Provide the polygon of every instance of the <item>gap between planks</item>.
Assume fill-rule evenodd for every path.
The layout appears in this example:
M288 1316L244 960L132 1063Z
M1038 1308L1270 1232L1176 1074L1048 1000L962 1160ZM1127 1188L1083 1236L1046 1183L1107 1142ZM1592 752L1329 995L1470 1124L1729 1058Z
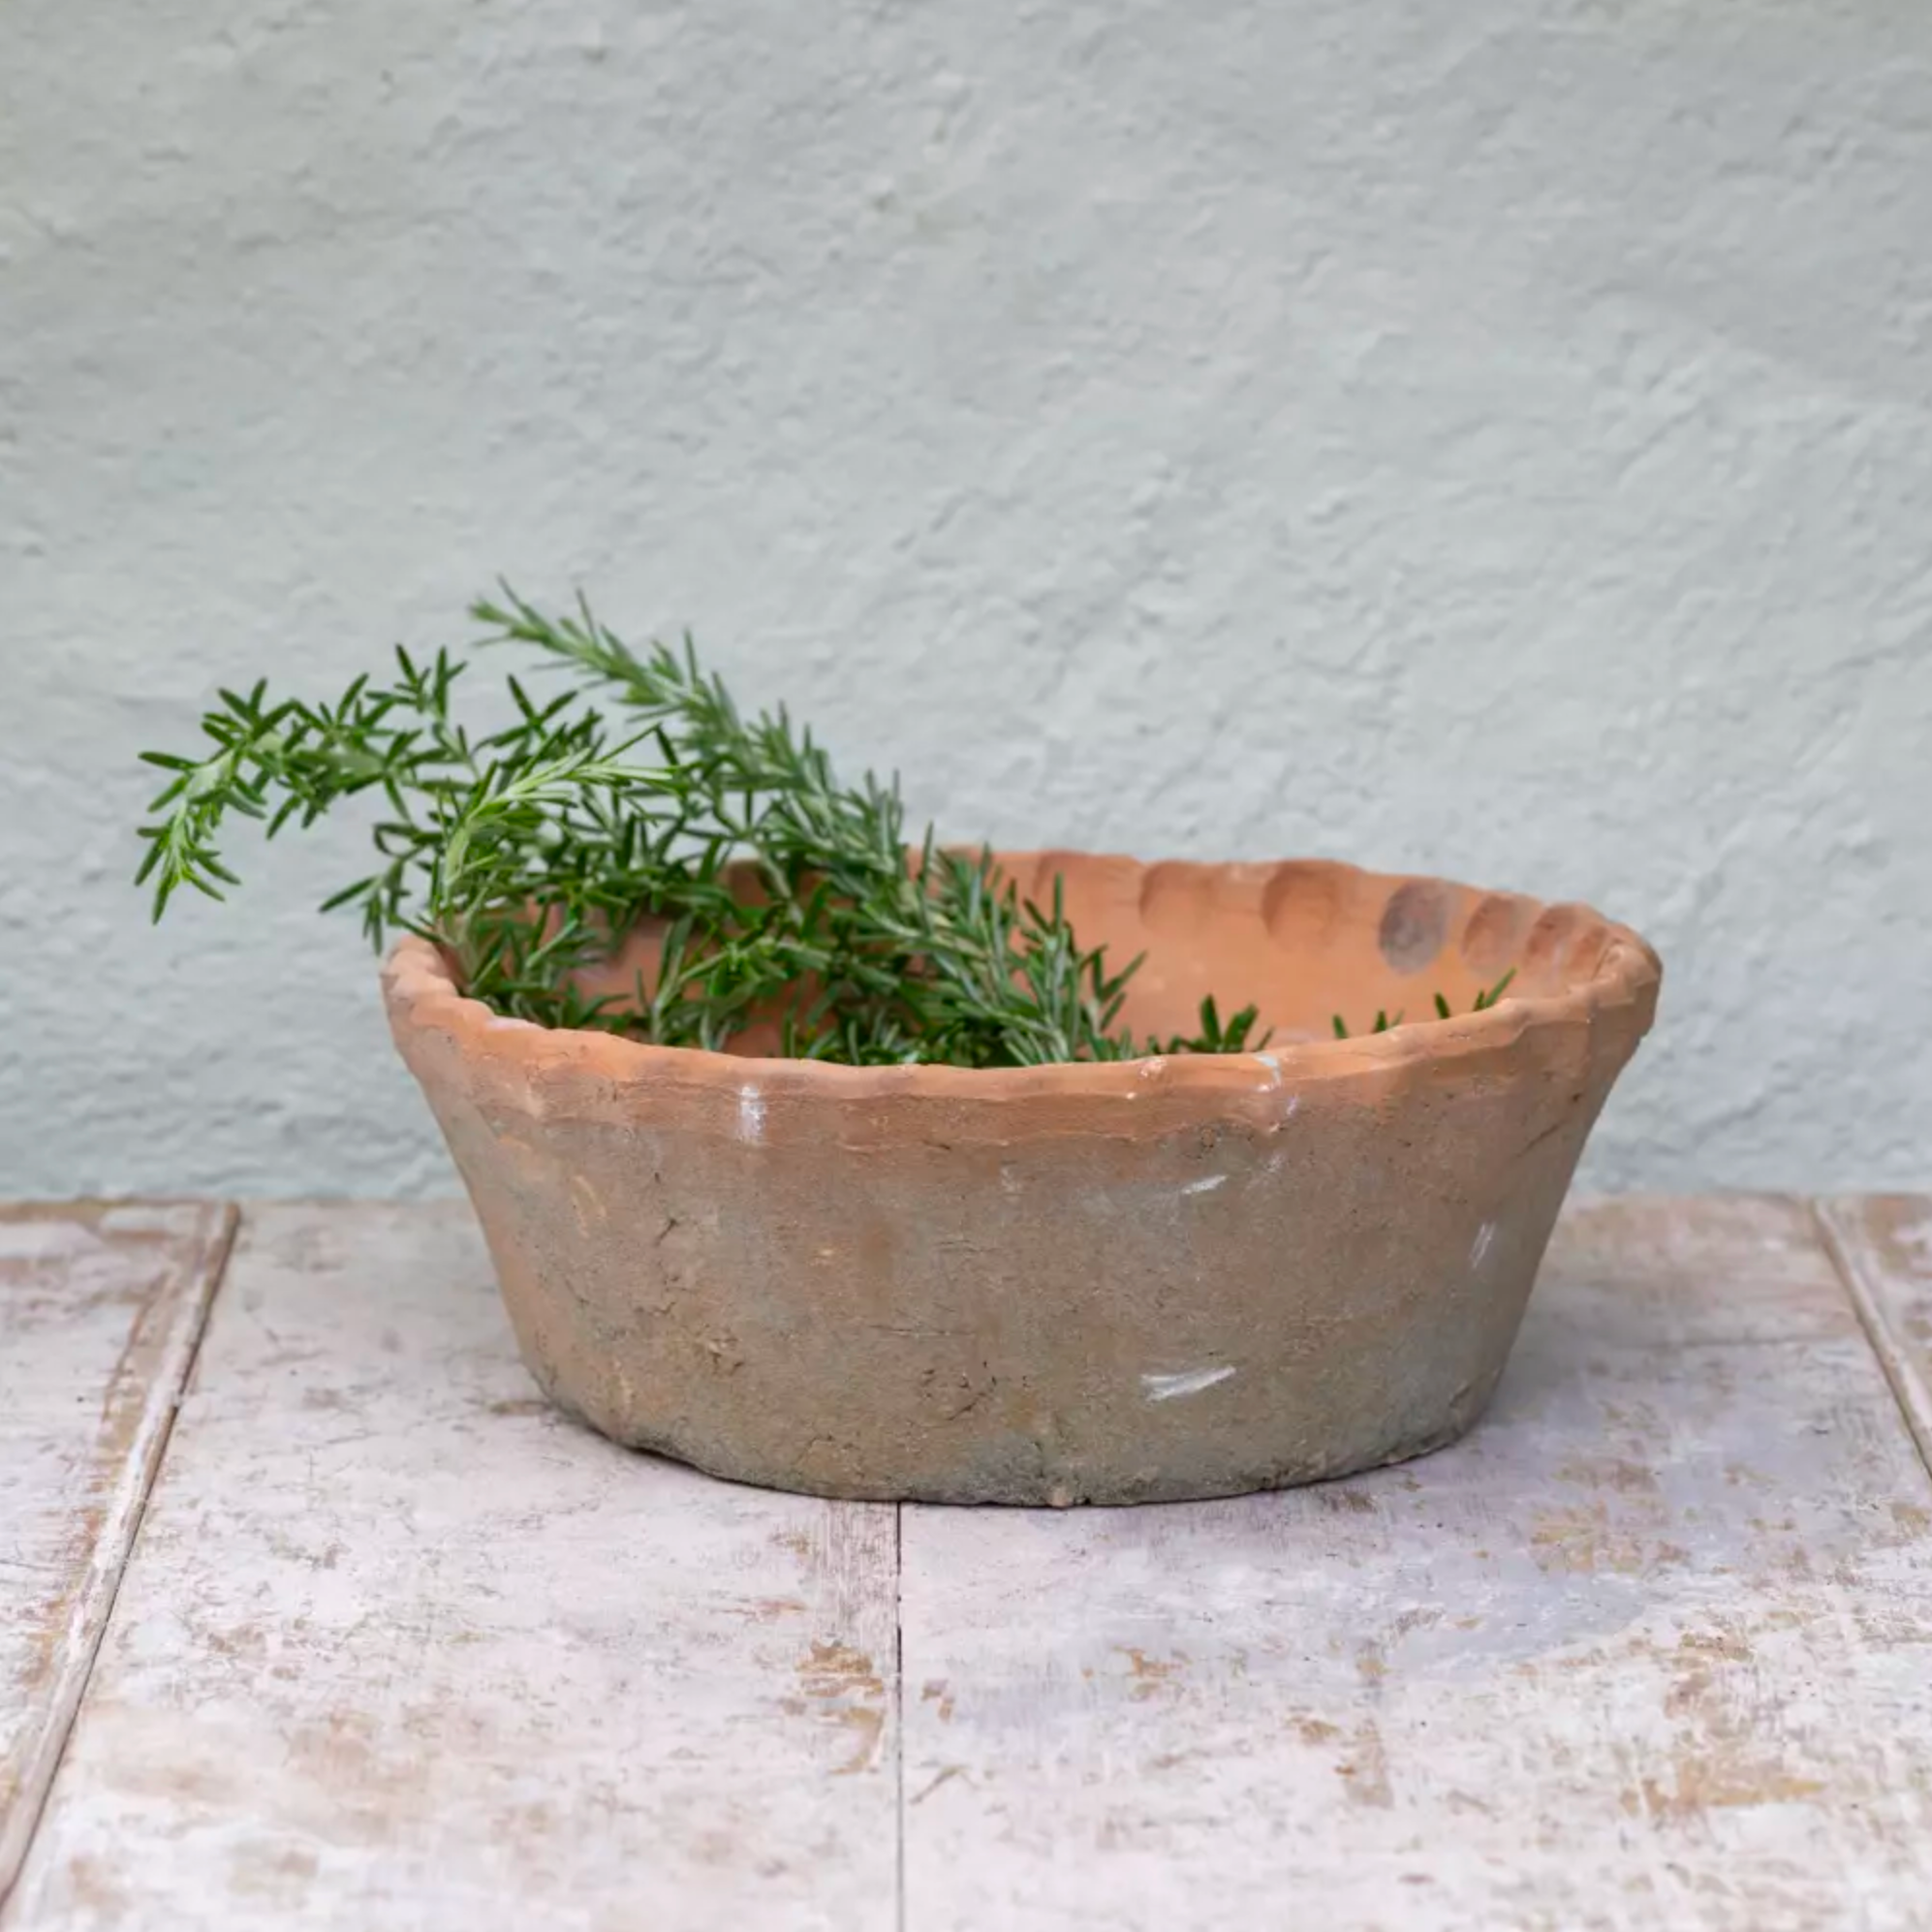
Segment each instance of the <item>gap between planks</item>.
M918 1932L1107 1923L1119 1929L1266 1923L1297 1891L1333 1927L1698 1926L1712 1932L1853 1919L1879 1932L1922 1925L1932 1840L1932 1532L1923 1464L1806 1199L1581 1201L1566 1214L1494 1409L1464 1443L1425 1461L1278 1495L1141 1511L1076 1511L1016 1527L978 1512L912 1510L905 1520L906 1899ZM1911 1272L1892 1330L1912 1336L1932 1271Z
M1880 1282L1874 1277L1884 1264L1873 1252L1865 1218L1885 1196L1813 1199L1808 1202L1821 1242L1841 1279L1926 1470L1932 1477L1932 1387L1902 1334L1897 1332L1882 1300ZM1932 1223L1932 1200L1927 1200L1928 1223Z
M894 1673L891 1728L894 1758L895 1861L894 1866L894 1921L896 1932L907 1932L906 1785L905 1700L904 1539L905 1503L893 1504L893 1542Z
M177 1292L184 1301L183 1318L170 1333L144 1394L140 1419L121 1458L86 1567L54 1647L59 1661L36 1729L25 1743L17 1787L0 1822L0 1924L8 1923L15 1887L40 1828L117 1601L219 1287L225 1276L239 1222L239 1207L232 1202L130 1203L116 1204L135 1211L150 1205L211 1207L217 1219L203 1245L182 1257L183 1287L157 1289L154 1303ZM124 1363L151 1311L152 1302L133 1317Z
M909 1811L933 1789L909 1792L908 1738L904 1720L907 1702L905 1692L908 1668L923 1663L919 1655L908 1657L906 1546L909 1527L906 1505L894 1506L892 1527L893 1677L888 1705L893 1760L890 1788L894 1812L893 1924L907 1932L912 1886L908 1854ZM189 1378L210 1312L228 1277L227 1255L237 1218L230 1209L219 1252L205 1271L208 1277L180 1368L165 1402L149 1405L164 1411L159 1431L152 1444L152 1460L127 1519L126 1530L83 1668L73 1692L76 1704L85 1691L92 1665L140 1530L141 1518L167 1450L173 1410ZM1861 1282L1823 1203L1805 1200L1800 1207L1817 1231L1832 1274L1841 1282L1865 1336L1884 1368L1892 1394L1914 1428L1917 1453L1932 1467L1932 1457L1899 1378L1915 1373L1909 1359L1888 1345L1890 1336L1882 1314ZM1143 1683L1137 1674L1127 1695L1149 1703L1149 1717L1160 1714L1159 1698L1176 1695L1165 1678L1169 1664L1151 1654L1144 1667L1150 1674ZM984 1528L982 1512L933 1510L915 1505L914 1526L924 1521L936 1529L949 1524L953 1532L970 1533L976 1523ZM1192 1511L1160 1511L1123 1526L1128 1530L1163 1528L1169 1523L1184 1531ZM1273 1498L1273 1508L1314 1516L1318 1524L1324 1521L1323 1507L1330 1498L1310 1498L1307 1506ZM1242 1513L1242 1505L1204 1506L1200 1515L1233 1518ZM1402 1486L1400 1471L1378 1480L1384 1488ZM61 1726L63 1748L75 1715L70 1707ZM1047 1519L1056 1529L1069 1530L1079 1527L1063 1519ZM0 1885L0 1920L4 1920L5 1886ZM913 1633L913 1650L920 1649L919 1633ZM1620 1510L1627 1501L1619 1490L1615 1499ZM949 1798L955 1797L961 1784L956 1780ZM1910 1460L1915 1453L1900 1445L1900 1449ZM1014 1512L1022 1523L1031 1512ZM945 1784L951 1773L942 1772L940 1783ZM1005 1511L985 1514L1010 1515ZM1106 1528L1096 1519L1096 1529ZM0 1871L10 1881L13 1873Z
M608 1444L541 1401L514 1351L474 1218L454 1200L433 1206L251 1207L217 1300L195 1378L48 1808L14 1897L19 1926L337 1925L348 1898L358 1924L459 1928L526 1922L530 1913L581 1932L639 1924L887 1930L897 1922L896 1511L735 1486Z

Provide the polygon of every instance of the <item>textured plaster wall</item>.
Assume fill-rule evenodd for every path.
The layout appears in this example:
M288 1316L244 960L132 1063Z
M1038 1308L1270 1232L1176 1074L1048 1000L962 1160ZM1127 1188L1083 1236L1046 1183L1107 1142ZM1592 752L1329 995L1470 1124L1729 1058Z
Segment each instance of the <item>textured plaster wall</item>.
M149 931L127 886L141 746L181 742L205 693L264 670L321 695L401 638L460 639L462 600L501 572L545 597L582 583L624 627L690 625L746 692L789 698L853 761L902 765L916 805L962 834L1197 856L1328 853L1592 900L1648 930L1670 966L1664 1021L1602 1127L1590 1177L1608 1186L1926 1184L1932 1157L1932 10L1892 0L1117 0L1035 6L629 0L11 1L0 20L0 1193L139 1189L415 1192L452 1184L425 1113L390 1054L357 933L308 909L358 858L351 836L244 857L246 900Z

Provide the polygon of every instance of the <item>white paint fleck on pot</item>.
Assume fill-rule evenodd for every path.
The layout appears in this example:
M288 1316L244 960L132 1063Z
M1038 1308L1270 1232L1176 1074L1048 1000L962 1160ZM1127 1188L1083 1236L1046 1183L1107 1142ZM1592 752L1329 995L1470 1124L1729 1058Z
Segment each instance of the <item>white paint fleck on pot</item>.
M763 1137L765 1114L765 1103L758 1087L748 1082L739 1088L737 1106L737 1133L740 1139L756 1145Z
M1149 1402L1163 1402L1195 1394L1230 1380L1237 1373L1233 1365L1220 1365L1177 1373L1141 1374L1140 1381Z
M580 1173L573 1176L571 1184L574 1205L580 1231L588 1237L596 1227L608 1220L608 1208L588 1176Z

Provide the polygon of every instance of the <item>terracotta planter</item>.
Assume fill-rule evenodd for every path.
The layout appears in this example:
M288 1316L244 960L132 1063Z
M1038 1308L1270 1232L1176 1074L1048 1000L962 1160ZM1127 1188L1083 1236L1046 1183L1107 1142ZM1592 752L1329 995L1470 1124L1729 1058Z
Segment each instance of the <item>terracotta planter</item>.
M1301 1482L1414 1455L1453 1440L1480 1415L1502 1372L1551 1228L1592 1123L1653 1016L1661 968L1638 936L1585 910L1322 862L1255 865L1156 864L1058 853L1006 858L1022 885L1064 873L1069 912L1083 939L1147 954L1127 1018L1140 1031L1187 1026L1202 992L1258 1001L1278 1031L1265 1052L1022 1070L863 1069L669 1049L505 1020L461 995L433 947L406 941L384 974L393 1036L435 1110L480 1214L525 1361L547 1395L608 1435L733 1479L837 1496L1060 1504L1205 1497ZM1519 977L1491 1012L1337 1042L1331 1013L1365 1026L1380 1006L1425 1015L1439 988L1461 1013L1511 965Z

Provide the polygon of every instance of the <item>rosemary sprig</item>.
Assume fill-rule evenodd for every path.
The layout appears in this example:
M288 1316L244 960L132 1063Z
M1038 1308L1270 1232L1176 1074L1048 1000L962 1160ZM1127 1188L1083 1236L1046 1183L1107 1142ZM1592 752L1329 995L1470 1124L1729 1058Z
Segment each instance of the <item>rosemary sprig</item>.
M1477 993L1471 1010L1475 1013L1480 1013L1496 1004L1516 977L1516 969L1511 968L1492 986ZM1374 1035L1380 1035L1401 1025L1405 1017L1400 1010L1392 1017L1384 1010L1380 1010L1369 1032ZM1437 991L1433 1001L1437 1016L1446 1020L1454 1016L1447 996ZM1343 1016L1337 1013L1331 1020L1336 1038L1346 1040L1352 1037Z
M1199 1033L1138 1043L1118 1021L1137 959L1114 969L1103 948L1082 949L1067 919L1058 880L1046 905L1024 898L990 855L944 850L929 827L910 851L897 782L841 783L824 750L781 709L746 716L690 644L633 652L580 603L573 614L549 617L508 591L472 608L485 646L519 645L567 677L567 688L541 701L510 674L514 723L479 736L456 716L453 698L468 668L446 652L421 665L399 646L388 681L358 677L332 705L227 690L203 721L203 755L144 754L170 776L140 832L157 920L182 887L220 899L236 882L220 843L231 815L260 822L268 836L315 822L351 798L373 797L376 868L325 901L357 912L373 946L412 931L446 948L469 992L500 1013L552 1026L600 1028L668 1044L717 1049L752 1022L775 1023L785 1054L864 1064L928 1061L982 1067L1120 1059L1142 1051L1232 1053L1261 1047L1252 1005L1226 1019L1204 1000ZM586 993L582 980L645 917L661 923L659 967L626 998Z
M897 784L840 784L824 751L782 711L744 717L720 678L702 672L693 647L635 654L588 612L552 621L511 594L474 608L488 643L520 642L575 674L572 688L540 703L514 675L514 724L479 737L454 717L452 696L466 668L444 653L423 667L399 648L390 680L358 679L332 706L227 691L202 723L209 745L200 758L147 754L170 777L152 805L140 881L152 884L157 919L183 886L219 899L237 882L219 842L230 814L262 822L269 837L368 793L383 806L371 834L380 864L325 902L356 910L375 946L404 929L448 947L469 991L500 1012L550 1025L599 1027L672 1044L718 1048L752 1018L776 1018L787 1053L867 1063L937 1059L974 1067L1124 1057L1137 1049L1117 1020L1133 963L1120 971L1075 941L1057 889L1047 907L1023 900L990 857L942 851L929 830L909 864ZM646 915L666 922L658 975L630 1001L585 995L577 977ZM629 716L618 732L587 700L595 689ZM734 857L753 866L758 889L745 893L725 871Z

